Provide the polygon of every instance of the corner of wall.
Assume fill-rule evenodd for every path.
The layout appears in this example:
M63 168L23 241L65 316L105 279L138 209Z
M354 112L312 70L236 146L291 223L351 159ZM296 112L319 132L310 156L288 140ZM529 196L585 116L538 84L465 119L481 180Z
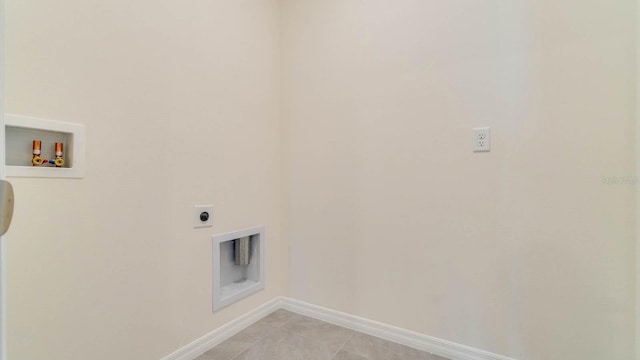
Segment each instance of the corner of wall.
M281 233L282 240L280 249L282 261L282 281L283 279L282 292L282 296L290 296L290 254L289 250L291 242L289 228L288 206L289 200L289 168L289 135L288 117L285 111L287 107L285 92L285 65L284 63L286 58L284 52L286 48L284 33L285 26L284 22L285 16L284 12L285 4L285 0L277 0L277 6L279 9L279 48L278 52L279 56L279 122L280 178L279 204Z

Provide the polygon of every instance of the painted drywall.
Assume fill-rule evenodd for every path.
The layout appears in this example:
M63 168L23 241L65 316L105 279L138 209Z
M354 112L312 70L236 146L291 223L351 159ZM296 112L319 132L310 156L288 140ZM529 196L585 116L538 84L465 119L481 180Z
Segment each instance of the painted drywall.
M388 1L282 0L282 20L276 0L172 3L168 1L13 1L7 2L7 112L86 124L88 135L87 177L81 180L13 179L19 201L14 225L7 239L8 347L9 359L156 359L287 290L287 248L291 246L291 294L297 298L509 356L531 359L629 359L633 351L634 185L605 183L634 174L634 2L539 1L535 2ZM267 290L217 313L211 314L210 235L265 223L268 229ZM204 202L216 205L216 226L209 230L191 230L191 205ZM470 140L473 126L492 126L494 144L491 154L472 154ZM288 176L279 179L282 158ZM284 243L280 228L294 239ZM280 105L286 127L280 129Z
M284 0L283 5L283 87L287 174L286 214L291 250L291 297L519 359L629 359L634 357L635 251L635 185L628 181L635 170L635 1L550 1L325 0ZM492 126L492 153L474 154L471 150L472 127Z
M158 359L270 299L286 293L286 263L280 228L280 39L279 2L272 0L206 1L86 1L14 0L6 2L6 106L9 113L85 124L87 132L86 177L80 180L58 179L12 179L18 199L13 227L6 238L7 262L8 360L51 359ZM214 314L211 310L211 235L260 225L267 225L266 289ZM203 203L214 204L214 228L192 230L192 205Z

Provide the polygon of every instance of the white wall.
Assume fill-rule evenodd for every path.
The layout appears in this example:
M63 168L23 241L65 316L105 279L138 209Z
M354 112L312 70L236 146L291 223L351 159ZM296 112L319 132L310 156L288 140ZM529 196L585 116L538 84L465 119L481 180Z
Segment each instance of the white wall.
M88 131L87 176L82 180L13 179L18 200L14 223L7 240L8 359L156 359L279 294L283 294L479 348L523 359L630 359L633 351L634 307L634 186L602 184L602 177L634 175L635 1L537 1L333 0L148 1L12 0L7 3L7 112L84 123ZM266 290L216 314L211 313L210 235L266 223L268 231ZM216 205L216 226L210 230L191 230L191 205L204 202ZM471 127L492 126L494 139L492 154L473 154L470 150ZM283 159L287 177L279 179ZM281 226L293 240L285 243Z
M8 359L97 359L157 359L264 302L286 293L286 272L280 228L280 22L277 0L204 1L92 1L12 0L6 2L6 105L9 113L81 123L87 125L87 177L81 180L13 179L18 202L13 226L7 238L8 334ZM212 315L211 308L211 235L264 224L268 230L266 290ZM212 229L192 230L192 206L197 203L215 204L215 225Z
M550 1L325 0L284 0L284 88L288 175L287 213L291 242L291 296L456 342L521 359L631 359L634 353L634 198L634 185L603 185L603 177L634 176L635 1ZM493 127L493 151L487 155L471 153L471 128L478 126Z

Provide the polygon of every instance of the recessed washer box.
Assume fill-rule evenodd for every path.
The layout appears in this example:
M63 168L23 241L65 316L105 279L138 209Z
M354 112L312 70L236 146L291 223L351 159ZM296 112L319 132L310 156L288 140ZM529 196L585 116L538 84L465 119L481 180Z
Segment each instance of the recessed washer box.
M214 236L212 240L213 246L213 311L216 311L239 300L263 289L265 285L264 276L264 260L265 232L263 226ZM238 253L239 248L247 252L239 259L244 260L248 259L248 264L238 265ZM239 246L238 241L244 241L243 247ZM248 237L248 251L246 246Z
M5 119L5 149L6 175L10 177L39 177L62 178L84 178L85 148L85 129L83 125L71 123L6 114ZM32 166L33 140L42 140L42 150L41 157L45 159L55 159L54 143L63 142L63 157L65 161L64 167Z

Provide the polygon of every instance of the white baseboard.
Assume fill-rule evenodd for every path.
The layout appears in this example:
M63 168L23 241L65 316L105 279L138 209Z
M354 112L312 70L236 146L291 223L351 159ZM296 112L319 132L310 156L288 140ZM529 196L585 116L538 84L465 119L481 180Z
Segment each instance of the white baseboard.
M281 298L281 308L293 312L337 325L384 339L447 358L453 360L516 360L511 358L441 339L378 322L341 312L289 298Z
M162 358L161 360L194 360L205 352L216 346L229 338L253 324L277 309L281 308L282 298L276 298L224 325L216 329L196 340L186 345L172 353Z
M277 309L283 309L374 336L454 360L516 360L511 358L422 334L323 307L286 297L279 297L205 335L160 360L193 360L205 352L266 316Z

